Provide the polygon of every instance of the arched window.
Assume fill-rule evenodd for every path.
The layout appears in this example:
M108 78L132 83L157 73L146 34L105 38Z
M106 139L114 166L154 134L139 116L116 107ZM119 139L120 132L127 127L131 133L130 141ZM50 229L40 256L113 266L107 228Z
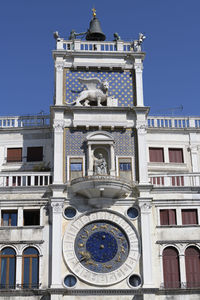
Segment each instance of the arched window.
M163 254L163 263L164 283L164 287L167 288L179 288L180 286L180 281L179 262L178 251L173 247L168 247L164 249Z
M15 284L16 268L16 253L14 249L7 247L0 251L0 288L15 288Z
M23 268L22 275L22 284L23 288L38 288L39 286L39 255L38 250L32 247L28 247L30 248L26 248L23 253L23 259L22 270Z
M187 248L185 252L185 259L186 271L186 275L187 287L191 288L192 287L199 287L200 285L200 253L199 249L193 246L191 246Z

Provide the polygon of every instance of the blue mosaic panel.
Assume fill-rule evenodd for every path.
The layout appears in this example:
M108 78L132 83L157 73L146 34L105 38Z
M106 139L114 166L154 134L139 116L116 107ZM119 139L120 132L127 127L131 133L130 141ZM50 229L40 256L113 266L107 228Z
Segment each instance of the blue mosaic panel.
M77 97L82 90L86 90L87 88L79 82L78 78L98 78L103 81L103 80L107 79L109 83L109 96L113 96L113 97L118 99L118 106L122 107L133 106L133 75L131 71L126 70L122 72L116 71L109 72L101 71L72 71L67 69L65 72L65 83L64 98L64 102L73 102Z
M72 129L70 128L65 130L65 157L66 155L65 161L67 161L67 157L68 155L79 156L83 156L84 154L86 161L86 170L87 168L87 151L86 136L90 133L91 133L97 130L96 129L92 130L80 129ZM107 133L108 132L113 136L114 140L114 145L115 155L120 156L135 156L136 131L133 129L117 129L113 131L108 130ZM65 165L66 169L67 171L67 165L66 167Z

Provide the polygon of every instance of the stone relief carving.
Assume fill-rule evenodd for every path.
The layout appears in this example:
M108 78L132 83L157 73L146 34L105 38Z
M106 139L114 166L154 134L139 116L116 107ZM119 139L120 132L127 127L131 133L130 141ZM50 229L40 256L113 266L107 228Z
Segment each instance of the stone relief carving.
M96 78L78 78L79 82L83 84L84 85L86 85L87 89L80 92L80 94L75 101L71 103L67 102L66 103L71 105L82 106L89 106L93 104L94 104L98 106L102 106L102 103L105 103L107 106L107 100L110 99L114 100L114 98L108 96L109 83L107 80L101 81L100 79ZM101 86L97 87L98 83Z

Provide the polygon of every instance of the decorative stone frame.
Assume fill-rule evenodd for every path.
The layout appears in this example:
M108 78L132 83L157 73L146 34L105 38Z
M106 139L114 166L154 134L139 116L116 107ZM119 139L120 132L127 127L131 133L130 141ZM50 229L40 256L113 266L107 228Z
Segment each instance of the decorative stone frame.
M93 169L94 163L94 153L96 149L101 148L102 148L107 152L108 156L108 175L115 176L115 164L114 145L114 139L110 133L103 131L95 131L97 132L90 133L86 138L88 149L88 176L92 176L94 173Z
M160 275L161 283L164 283L163 263L163 252L166 248L171 247L175 248L178 252L179 260L179 266L180 278L181 288L185 288L186 286L186 278L185 259L185 252L187 248L193 246L199 249L200 251L200 243L192 243L192 240L191 243L185 242L184 244L183 242L179 243L172 243L160 245L159 253L160 261Z
M85 157L82 155L74 156L76 155L71 155L67 156L67 175L66 173L67 177L67 181L70 181L71 180L70 175L70 165L71 159L78 159L82 160L82 173L84 177L85 175Z
M112 211L106 210L98 210L85 214L83 214L78 218L71 223L65 232L63 239L63 254L65 262L69 269L78 277L84 281L94 286L106 286L113 285L123 280L129 276L134 270L137 263L139 259L140 253L140 244L137 232L133 225L123 216L118 213ZM76 256L74 248L75 240L77 235L81 228L90 223L99 220L109 221L115 223L123 228L126 232L129 242L129 253L127 258L123 265L117 269L108 273L98 273L89 270L84 267L81 263Z

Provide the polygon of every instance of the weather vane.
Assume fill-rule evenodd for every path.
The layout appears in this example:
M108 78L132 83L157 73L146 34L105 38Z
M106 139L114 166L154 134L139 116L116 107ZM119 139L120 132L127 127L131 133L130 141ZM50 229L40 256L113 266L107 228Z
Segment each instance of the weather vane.
M96 10L97 9L93 8L92 7L93 17L96 17Z

